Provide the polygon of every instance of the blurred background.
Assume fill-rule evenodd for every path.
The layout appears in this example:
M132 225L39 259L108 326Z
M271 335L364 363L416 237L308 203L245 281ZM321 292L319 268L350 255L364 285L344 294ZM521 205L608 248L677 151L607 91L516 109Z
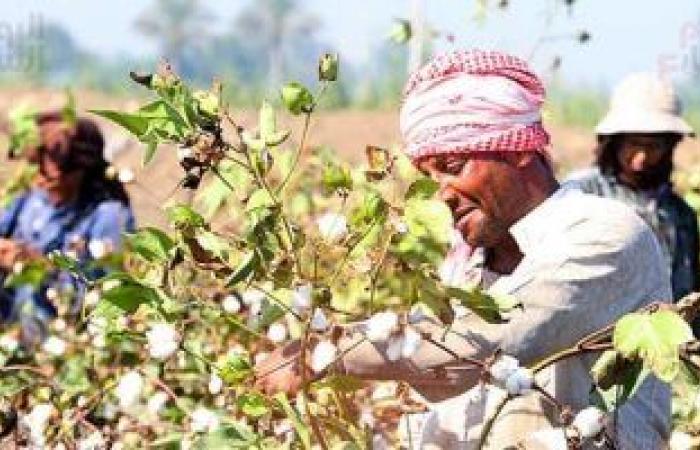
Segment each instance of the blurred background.
M276 88L285 81L296 80L311 84L316 80L316 61L322 52L338 52L341 60L341 77L322 102L326 111L315 118L312 143L328 145L350 160L362 156L366 144L388 146L398 141L397 108L406 74L433 54L453 48L485 47L507 50L528 59L548 85L549 100L544 115L554 137L553 155L561 174L590 163L594 144L592 128L605 111L610 88L629 71L655 70L675 81L684 101L687 119L700 130L700 4L695 0L652 1L648 0L401 0L382 1L360 0L158 0L111 2L83 0L11 0L0 7L0 115L21 104L39 109L62 106L66 87L74 91L79 111L91 108L134 108L147 93L128 79L129 70L151 71L162 57L168 59L185 79L206 88L216 75L223 82L225 97L245 122L251 119L262 98L277 99ZM107 123L108 153L118 163L136 170L136 182L131 189L140 222L159 222L159 210L180 177L172 152L161 152L154 165L141 170L139 145ZM690 169L700 160L699 142L691 138L677 151L677 164Z

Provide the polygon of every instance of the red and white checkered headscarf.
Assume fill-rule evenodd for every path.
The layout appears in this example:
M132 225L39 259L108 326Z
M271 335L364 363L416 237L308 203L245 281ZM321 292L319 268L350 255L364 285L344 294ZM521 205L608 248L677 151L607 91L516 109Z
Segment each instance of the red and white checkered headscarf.
M495 51L468 50L458 51L437 57L410 76L404 91L404 101L400 114L400 127L407 154L414 162L430 155L482 152L538 151L548 157L545 148L549 142L549 136L541 124L540 109L546 93L541 82L522 59Z

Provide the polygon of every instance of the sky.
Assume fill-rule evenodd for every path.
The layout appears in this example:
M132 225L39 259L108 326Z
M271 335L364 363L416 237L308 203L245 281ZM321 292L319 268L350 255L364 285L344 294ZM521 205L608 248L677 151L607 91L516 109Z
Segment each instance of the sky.
M526 57L543 74L556 54L564 57L560 76L569 83L606 87L631 71L663 69L664 73L678 80L686 79L693 64L700 70L700 2L696 0L578 0L571 15L560 0L510 0L511 6L505 11L492 9L481 23L475 19L477 0L424 0L428 22L432 27L455 36L454 45L442 39L436 43L438 49L481 47L503 49ZM31 14L40 14L44 19L59 22L70 30L81 47L102 55L142 55L155 53L156 47L134 30L133 21L149 6L149 1L141 0L104 1L84 0L5 0L0 7L0 20L11 27L26 23ZM320 19L319 36L339 51L341 58L356 64L366 62L372 51L386 36L394 18L409 16L411 0L300 0L300 6ZM201 0L213 13L213 19L206 31L212 33L227 28L242 7L256 0ZM570 34L583 29L589 31L593 39L586 45L577 45L570 39L548 40L543 38Z

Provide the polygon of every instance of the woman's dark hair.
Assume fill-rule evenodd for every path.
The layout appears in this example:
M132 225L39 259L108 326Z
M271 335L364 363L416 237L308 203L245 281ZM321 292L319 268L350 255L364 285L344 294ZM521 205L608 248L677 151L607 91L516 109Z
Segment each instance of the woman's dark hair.
M625 133L620 133L609 135L598 135L597 140L597 146L595 150L596 163L603 175L618 177L621 168L619 162L618 155ZM669 150L659 164L652 175L653 180L650 180L652 185L659 185L669 181L673 167L672 151L679 142L683 139L682 135L670 132L664 133L655 133L653 134L664 139L666 147Z
M107 168L111 165L104 158L104 149L105 143L104 136L95 122L85 118L77 118L73 124L67 124L63 114L60 110L38 114L36 121L40 129L44 126L56 123L65 125L65 129L51 138L45 139L43 133L41 145L38 150L40 156L50 145L53 157L58 158L61 169L67 171L82 170L84 175L77 203L82 206L88 206L107 200L116 200L128 206L130 202L127 194L121 182L107 177Z

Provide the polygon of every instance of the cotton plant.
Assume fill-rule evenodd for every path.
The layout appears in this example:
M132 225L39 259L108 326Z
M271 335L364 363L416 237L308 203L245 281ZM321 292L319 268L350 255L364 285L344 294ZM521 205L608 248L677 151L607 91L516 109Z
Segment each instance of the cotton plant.
M153 98L131 112L98 110L101 115L123 127L144 144L144 162L148 164L157 152L172 151L179 166L181 188L197 191L193 203L166 205L167 227L145 227L123 236L123 250L102 239L87 240L82 250L98 263L112 264L106 276L94 281L71 255L52 255L48 261L85 285L76 304L56 288L59 315L35 353L27 351L12 329L0 335L0 362L7 370L0 381L0 392L12 393L7 412L0 394L0 432L15 405L27 405L19 412L19 426L35 446L54 446L63 441L87 448L100 447L102 441L123 447L189 445L195 448L249 447L262 448L365 448L368 441L390 449L396 440L381 431L387 427L381 408L395 408L386 417L406 413L410 403L403 383L381 383L368 386L342 371L342 359L357 345L370 343L392 362L411 361L427 348L443 352L476 374L481 386L503 390L505 402L521 396L547 395L536 375L557 360L595 351L602 354L592 371L600 404L567 417L568 405L554 405L567 424L548 438L555 443L563 434L567 443L600 439L606 421L623 400L609 394L619 386L635 385L650 373L673 385L697 386L686 370L693 355L692 336L681 310L639 312L540 363L526 364L503 349L474 361L443 345L441 338L453 322L468 317L499 325L518 304L514 299L493 296L474 288L464 276L464 252L470 251L454 232L448 207L433 197L438 186L420 175L397 149L367 145L362 163L345 165L328 148L310 146L310 125L324 94L338 75L337 56L332 54L321 57L317 90L295 82L283 86L277 99L264 100L254 121L243 121L230 111L218 82L208 89L193 89L164 63L154 74L130 74ZM302 347L302 386L296 395L265 395L256 389L256 382L266 375L255 369L290 343ZM298 134L280 124L281 113L302 119ZM113 179L149 183L148 179L113 168ZM41 268L22 262L12 274L27 277ZM443 328L436 336L423 331L426 320ZM695 405L681 405L680 412L692 418ZM638 327L648 330L646 341L635 340ZM71 426L56 432L59 417ZM630 365L621 378L616 367ZM687 442L678 433L674 442Z

